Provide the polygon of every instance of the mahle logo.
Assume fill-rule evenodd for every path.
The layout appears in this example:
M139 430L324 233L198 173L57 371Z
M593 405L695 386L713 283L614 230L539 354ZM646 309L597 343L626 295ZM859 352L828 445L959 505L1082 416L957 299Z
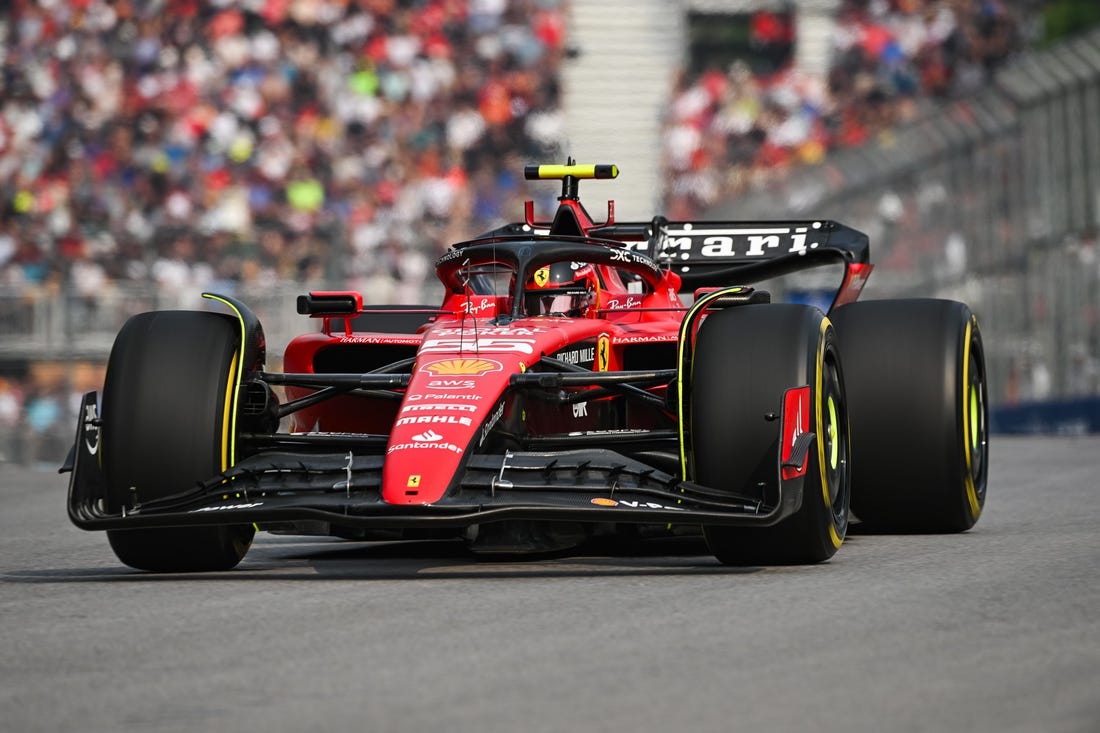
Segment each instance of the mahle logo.
M499 361L477 358L456 358L441 360L429 363L421 367L420 371L439 376L454 376L458 375L469 376L480 376L492 372L502 371L503 367Z

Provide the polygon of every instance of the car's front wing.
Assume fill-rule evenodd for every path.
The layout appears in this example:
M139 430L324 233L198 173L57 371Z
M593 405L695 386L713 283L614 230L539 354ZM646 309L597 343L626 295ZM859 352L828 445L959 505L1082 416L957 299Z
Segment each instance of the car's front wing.
M391 504L381 499L382 454L347 450L320 452L266 451L244 459L230 469L177 494L144 501L138 488L111 511L98 454L98 425L93 402L86 401L85 414L79 422L75 446L63 470L71 471L68 505L70 519L81 528L95 530L217 524L254 523L258 525L313 520L357 528L463 527L506 519L689 525L772 525L794 512L801 501L801 479L782 481L778 494L762 501L689 482L642 461L606 448L554 451L525 451L469 455L460 479L441 501L430 504Z

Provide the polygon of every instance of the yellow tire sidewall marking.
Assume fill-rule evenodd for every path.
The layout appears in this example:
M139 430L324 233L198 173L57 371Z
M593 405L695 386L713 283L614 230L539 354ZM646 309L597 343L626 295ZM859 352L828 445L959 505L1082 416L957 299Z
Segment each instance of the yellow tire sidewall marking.
M973 476L971 444L977 436L972 434L971 392L969 381L969 364L973 322L973 318L967 324L964 337L964 349L962 357L963 366L961 387L962 399L963 438L964 446L965 470L964 481L967 499L972 519L976 520L980 515L982 510Z
M229 430L230 425L235 428L237 416L237 402L240 384L240 380L243 376L245 367L244 363L244 355L247 336L244 317L233 303L219 296L209 293L203 293L203 297L220 302L231 310L235 316L239 326L240 338L240 344L234 355L233 364L231 368L226 399L227 406L227 412L223 422L222 448L223 464L223 471L235 464L235 429Z
M727 288L713 292L697 300L688 310L681 322L677 350L677 385L678 407L678 427L682 476L686 479L690 478L695 479L694 475L689 475L685 438L684 412L683 408L685 396L684 391L684 371L683 366L685 346L690 338L689 327L694 321L695 314L720 297L733 293L741 292L743 288L738 286ZM694 370L694 348L692 348L692 359L689 369Z
M825 428L823 410L824 401L822 395L826 333L832 323L826 315L822 320L820 325L819 340L816 358L814 397L815 420L817 439L818 468L820 477L823 500L829 523L828 531L830 540L835 548L839 548L843 542L843 538L838 534L833 514L828 485L828 473L825 460Z
M232 438L235 432L232 428L233 424L236 381L238 360L236 351L231 361L228 376L224 401L221 440L221 471L225 471L235 463L235 442Z

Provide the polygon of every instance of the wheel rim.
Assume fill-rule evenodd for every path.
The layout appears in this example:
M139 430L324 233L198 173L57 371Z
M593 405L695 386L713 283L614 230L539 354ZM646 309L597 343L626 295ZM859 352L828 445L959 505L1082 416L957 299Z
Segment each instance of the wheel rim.
M984 478L988 445L985 402L985 385L979 343L973 342L970 349L968 369L968 406L967 415L970 459L969 472L979 499L984 496L985 488Z
M838 370L834 360L826 357L825 368L824 398L826 407L824 431L826 465L824 469L832 513L836 523L842 526L846 513L846 503L843 493L848 491L848 472L849 468L847 424L841 418L843 401Z
M839 452L839 445L837 439L837 416L836 403L833 395L831 393L827 398L828 418L828 422L826 432L828 443L827 448L829 452L829 464L831 469L835 470L838 466Z

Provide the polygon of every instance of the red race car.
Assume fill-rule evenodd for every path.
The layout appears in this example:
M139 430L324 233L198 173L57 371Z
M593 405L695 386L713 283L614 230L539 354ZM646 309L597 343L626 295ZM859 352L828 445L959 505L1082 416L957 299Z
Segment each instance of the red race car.
M962 531L974 525L984 505L988 464L986 388L982 341L975 317L961 302L925 299L854 302L871 270L867 236L834 221L617 223L611 201L606 222L595 223L578 199L579 180L616 178L614 165L577 165L527 166L526 178L560 180L563 191L551 222L537 221L529 201L524 220L454 246L435 263L446 293L441 307L367 307L357 292L314 292L298 297L298 311L321 325L288 343L282 372L266 372L263 327L244 303L209 293L227 312L162 311L136 315L121 328L111 352L102 396L85 394L75 443L62 470L70 470L69 515L80 528L105 530L118 559L132 567L155 571L228 570L242 559L257 529L283 534L328 535L361 540L439 537L464 538L473 552L504 554L562 552L600 534L654 535L701 532L715 557L727 564L815 563L836 553L853 517L881 531ZM777 302L756 285L821 265L834 265L841 281L820 304Z

